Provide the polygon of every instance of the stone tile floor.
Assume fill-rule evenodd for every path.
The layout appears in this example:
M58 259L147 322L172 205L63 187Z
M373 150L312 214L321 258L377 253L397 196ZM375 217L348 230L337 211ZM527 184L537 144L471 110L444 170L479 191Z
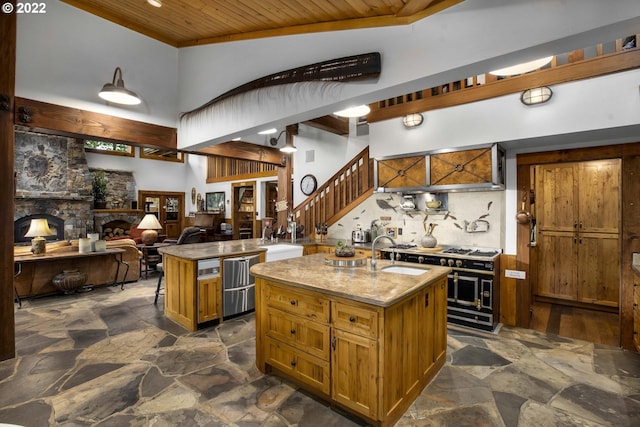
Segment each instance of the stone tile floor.
M293 426L355 426L363 424L313 398L276 376L262 375L255 367L254 315L248 315L191 334L163 317L161 304L157 307L152 304L155 278L127 285L123 292L119 287L100 288L92 292L26 301L22 309L16 309L17 358L0 362L0 422L31 426ZM640 356L636 353L522 329L502 327L497 335L461 328L449 327L447 363L398 422L396 426L640 426Z

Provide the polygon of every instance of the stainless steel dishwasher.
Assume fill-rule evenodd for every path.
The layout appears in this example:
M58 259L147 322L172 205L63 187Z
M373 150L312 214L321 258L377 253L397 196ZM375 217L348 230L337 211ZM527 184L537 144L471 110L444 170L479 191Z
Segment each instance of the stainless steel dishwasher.
M223 317L225 318L238 315L255 309L255 278L249 272L250 267L260 261L260 255L253 255L231 258L227 258L223 260Z

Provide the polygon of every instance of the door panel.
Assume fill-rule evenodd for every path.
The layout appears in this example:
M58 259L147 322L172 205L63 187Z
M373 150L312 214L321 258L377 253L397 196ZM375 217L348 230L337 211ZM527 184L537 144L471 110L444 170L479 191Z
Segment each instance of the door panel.
M581 232L591 232L618 233L620 217L619 195L620 191L620 159L585 162L580 164L578 186L580 190L579 219L579 227Z
M163 227L162 231L157 234L162 234L169 238L178 238L181 233L183 228L184 208L184 193L174 192L150 191L140 190L138 193L138 200L141 206L145 209L145 213L152 213L156 215Z
M554 164L550 165L536 166L536 222L539 230L543 231L547 230L573 232L574 229L577 206L575 201L574 178L574 168L573 164Z
M576 262L577 246L574 242L574 236L570 234L559 232L545 232L538 235L538 245L540 249L538 259L538 279L535 287L535 291L538 295L543 296L571 300L575 300L577 287L575 272L577 267Z
M620 249L619 240L617 235L604 236L596 233L583 233L580 238L578 281L578 301L616 307L619 303L620 275Z

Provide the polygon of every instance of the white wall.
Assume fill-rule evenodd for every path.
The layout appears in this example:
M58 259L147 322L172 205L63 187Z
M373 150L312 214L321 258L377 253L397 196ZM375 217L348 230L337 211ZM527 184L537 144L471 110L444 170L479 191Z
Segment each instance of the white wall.
M151 123L173 127L177 127L178 71L178 49L169 46L58 1L47 1L45 14L19 14L17 20L16 71L16 96ZM128 107L109 105L97 95L105 83L112 82L114 71L119 66L122 70L125 87L137 93L143 100L141 105Z
M505 230L503 246L505 253L516 254L516 232L515 215L519 205L516 199L516 155L525 152L552 150L640 141L640 96L638 89L640 78L640 69L627 72L553 86L554 95L547 104L527 107L520 103L518 93L494 99L424 113L425 121L419 128L404 129L400 118L370 124L370 155L375 158L393 155L500 142L507 150L507 187L504 205L504 223L499 225Z
M344 84L342 91L321 101L317 96L291 100L277 96L263 101L259 110L250 105L252 114L237 114L216 122L201 122L206 132L194 132L194 140L179 139L179 147L194 146L205 142L218 143L242 134L243 130L253 133L271 123L286 125L321 116L353 103L368 103L486 72L488 70L579 48L640 32L640 3L636 0L619 0L612 2L597 0L565 0L561 2L538 0L468 0L408 26L402 26L296 35L192 47L179 50L180 111L189 111L227 91L257 78L288 69L345 56L377 51L382 54L382 71L379 80Z
M307 198L300 189L300 181L305 174L314 174L320 186L337 172L350 160L369 145L368 137L356 137L352 121L352 131L348 137L334 134L304 125L299 125L299 133L294 139L294 144L298 150L294 155L293 179L294 183L293 190L293 196L294 205L298 205ZM312 161L307 161L309 157L313 157Z

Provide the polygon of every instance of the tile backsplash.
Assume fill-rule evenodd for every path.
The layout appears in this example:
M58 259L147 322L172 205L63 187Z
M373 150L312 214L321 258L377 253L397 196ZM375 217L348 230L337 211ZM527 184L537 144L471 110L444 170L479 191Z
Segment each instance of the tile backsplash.
M370 229L373 222L379 227L390 227L397 230L396 240L400 243L414 243L419 244L430 223L436 224L433 234L438 241L438 245L452 245L503 248L504 191L488 191L486 192L468 192L448 193L447 210L436 214L428 213L423 210L405 211L399 207L403 196L397 193L376 193L348 213L337 223L328 228L328 237L351 241L351 232L359 226L363 229ZM474 227L473 221L478 221L475 228L476 232L470 232Z

